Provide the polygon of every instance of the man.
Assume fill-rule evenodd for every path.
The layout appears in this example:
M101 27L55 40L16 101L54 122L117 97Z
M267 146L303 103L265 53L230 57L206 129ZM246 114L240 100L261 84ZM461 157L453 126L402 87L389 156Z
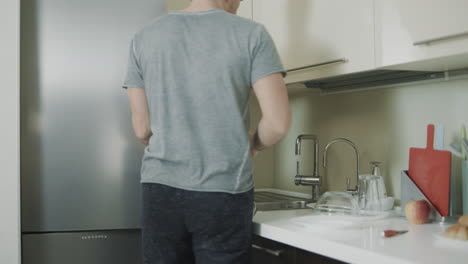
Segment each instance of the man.
M284 136L290 125L290 113L287 92L283 79L284 71L272 39L262 25L235 15L241 0L193 0L185 10L171 12L158 18L135 35L131 43L128 71L124 86L128 91L131 106L133 127L137 137L146 145L142 162L141 179L143 187L142 238L144 263L248 263L252 229L253 198L252 157L259 151L274 144ZM248 103L251 86L260 104L262 116L255 133L250 137L248 133L249 118Z

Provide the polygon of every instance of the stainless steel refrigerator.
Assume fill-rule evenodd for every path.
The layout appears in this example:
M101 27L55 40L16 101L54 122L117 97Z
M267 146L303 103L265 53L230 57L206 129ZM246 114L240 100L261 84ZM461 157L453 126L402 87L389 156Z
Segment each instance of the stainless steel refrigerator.
M141 207L140 166L143 147L133 135L130 113L126 91L121 88L125 73L130 40L140 28L165 11L165 1L158 0L21 0L21 198L22 258L24 264L100 264L107 263L118 264L141 263L140 222Z

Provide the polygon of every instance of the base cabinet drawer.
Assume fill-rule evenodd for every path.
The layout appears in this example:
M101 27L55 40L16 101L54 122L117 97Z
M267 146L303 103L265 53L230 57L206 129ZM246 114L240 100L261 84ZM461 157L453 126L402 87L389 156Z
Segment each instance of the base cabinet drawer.
M342 264L346 262L339 261L331 258L330 258L317 254L296 248L295 253L295 255L296 259L294 263L297 264L309 264L313 263L328 264Z
M271 240L258 236L254 235L253 239L251 255L252 260L252 264L304 264L316 263L325 264L339 264L346 263L334 259L303 250Z
M252 264L260 264L264 263L273 264L284 264L295 263L295 248L275 241L263 238L259 236L254 236L252 246Z

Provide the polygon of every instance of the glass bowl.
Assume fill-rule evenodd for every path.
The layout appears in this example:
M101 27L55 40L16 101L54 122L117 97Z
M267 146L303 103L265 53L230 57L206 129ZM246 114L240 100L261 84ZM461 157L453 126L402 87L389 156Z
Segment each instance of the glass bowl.
M315 210L321 213L330 214L338 214L355 215L359 215L359 204L357 198L349 193L345 192L326 192L320 197L315 206Z

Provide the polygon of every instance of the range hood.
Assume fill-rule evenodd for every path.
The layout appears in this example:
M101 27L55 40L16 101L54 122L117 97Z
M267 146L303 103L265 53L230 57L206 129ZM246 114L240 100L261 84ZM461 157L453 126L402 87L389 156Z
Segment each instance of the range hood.
M294 83L287 86L298 88L316 88L320 89L321 94L330 94L384 88L403 86L429 82L453 80L458 79L468 78L468 69L463 69L447 71L420 71L398 70L386 70L381 69L344 75L311 80L299 83Z

